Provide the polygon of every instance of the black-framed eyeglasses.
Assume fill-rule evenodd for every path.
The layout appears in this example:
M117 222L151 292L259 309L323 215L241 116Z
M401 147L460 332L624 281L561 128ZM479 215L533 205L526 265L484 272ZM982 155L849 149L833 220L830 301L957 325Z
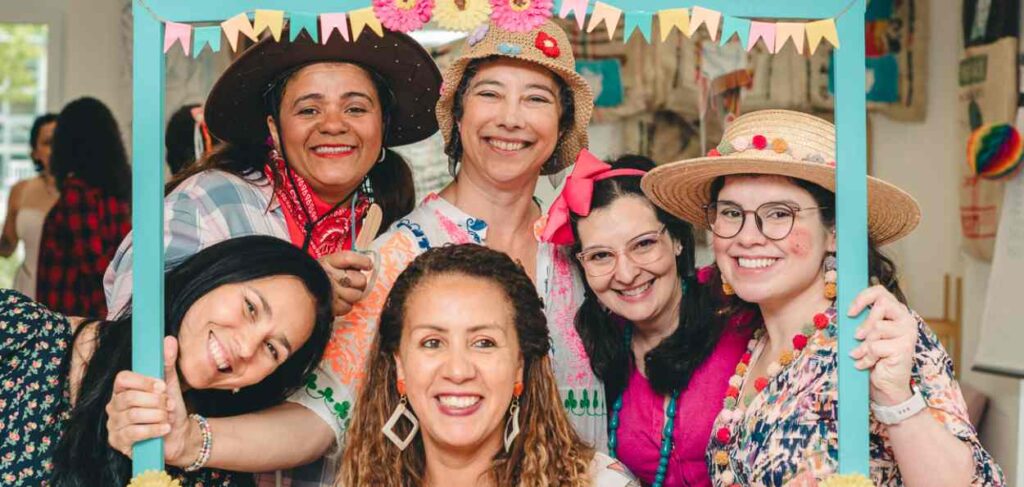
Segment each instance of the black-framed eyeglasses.
M663 224L660 230L639 235L631 240L621 250L616 250L606 247L591 248L577 253L576 257L581 263L586 274L592 277L602 277L613 272L617 264L618 258L624 254L636 265L645 265L658 261L671 251L666 252L668 246L664 245L661 237L668 229Z
M786 238L792 230L797 214L802 211L828 209L825 206L802 208L783 202L768 202L761 205L755 210L745 210L740 205L729 202L715 202L703 206L706 222L714 235L723 239L733 238L741 232L745 223L747 214L753 214L756 225L761 234L770 240L776 241Z

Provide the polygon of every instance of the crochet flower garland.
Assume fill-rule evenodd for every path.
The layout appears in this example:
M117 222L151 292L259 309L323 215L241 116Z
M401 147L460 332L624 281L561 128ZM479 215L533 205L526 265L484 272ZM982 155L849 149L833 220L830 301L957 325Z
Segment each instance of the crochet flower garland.
M392 31L407 32L419 29L430 20L434 6L434 0L373 0L373 10L383 26Z
M481 24L485 23L491 14L491 7L488 0L437 0L434 15L434 19L441 28L457 31L468 31Z
M514 32L528 32L539 26L552 16L553 1L549 0L490 0L492 9L491 18L497 25L506 30Z

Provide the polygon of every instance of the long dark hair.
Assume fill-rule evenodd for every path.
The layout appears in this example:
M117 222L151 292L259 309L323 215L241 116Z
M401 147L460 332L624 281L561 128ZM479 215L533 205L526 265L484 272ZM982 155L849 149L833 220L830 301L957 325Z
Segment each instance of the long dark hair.
M69 103L59 114L54 135L50 169L55 179L58 189L62 188L65 181L69 176L73 176L113 197L124 200L130 198L131 186L131 171L119 128L113 115L107 106L95 98L83 97Z
M199 104L187 104L180 107L169 119L166 127L165 138L166 161L172 174L177 174L185 167L195 161L195 129L197 123L192 114L192 110L200 106Z
M881 252L873 240L869 238L868 245L868 266L869 276L887 289L902 303L907 304L906 297L899 285L895 263ZM827 228L835 228L835 193L817 184L797 178L785 177L791 182L810 194L818 207L823 207L818 213L823 224ZM725 176L714 179L710 188L710 201L717 201L718 196L725 183ZM726 301L742 301L734 295L732 299ZM718 287L720 288L720 276L718 276ZM757 173L745 176L758 176Z
M195 301L220 286L272 276L293 276L301 280L315 300L316 318L310 338L284 363L261 382L241 389L237 394L222 390L190 390L184 395L191 411L210 417L231 416L264 409L280 402L298 388L319 363L330 336L332 324L330 282L319 264L299 249L285 241L267 236L249 236L222 241L194 255L165 275L166 310L164 335L177 336L182 319ZM105 407L112 395L114 379L118 372L131 369L131 317L129 306L123 315L113 322L97 322L97 344L81 383L79 396L53 456L54 470L52 485L81 487L105 485L126 485L130 477L131 463L126 457L108 446L107 415ZM69 346L64 362L64 376L69 374L73 347ZM79 327L76 336L84 329L84 325Z
M550 336L541 300L534 285L523 268L506 254L475 244L461 244L430 249L415 259L396 279L381 313L378 333L368 358L366 386L361 389L354 411L357 416L347 434L338 485L349 487L365 486L392 487L422 485L426 466L422 435L418 436L404 451L400 451L381 434L381 428L400 400L396 384L397 367L395 357L400 345L409 297L432 277L443 275L483 279L499 287L505 296L505 304L511 308L523 364L523 391L520 401L521 434L507 453L503 448L493 459L490 472L499 486L559 486L572 487L590 484L589 466L594 452L579 439L562 406L550 359ZM411 427L404 422L395 427L400 436L408 435Z
M45 125L57 121L57 115L52 113L47 113L38 117L34 120L30 130L29 143L30 151L35 151L42 129ZM41 173L46 169L41 161L33 159L34 166L37 172Z
M415 190L411 167L401 155L387 147L389 122L395 105L395 97L386 79L375 71L359 64L347 63L357 66L367 72L372 81L381 104L382 114L384 160L373 165L367 175L374 199L381 208L384 217L379 232L385 231L391 224L412 211L415 205ZM218 169L257 183L279 185L283 176L275 172L273 181L266 181L262 171L268 160L269 147L264 144L225 142L212 152L179 173L168 183L166 189L168 193L191 176L210 169ZM301 65L282 74L273 84L266 94L266 113L280 121L280 105L287 85L292 76L307 65ZM281 154L287 159L288 154Z
M618 176L598 181L594 185L591 209L605 208L621 197L643 198L655 212L658 220L665 225L669 235L682 246L682 251L676 258L677 274L684 292L680 309L679 324L675 331L647 353L644 359L648 378L655 391L665 395L686 387L693 373L710 354L721 335L721 327L706 319L706 310L710 309L707 294L697 283L695 269L695 244L692 226L649 203L640 187L641 176ZM606 311L589 285L585 283L584 300L576 316L575 325L590 359L595 375L603 381L609 398L616 398L624 391L633 357L624 342L623 320ZM611 165L616 169L639 169L647 172L655 166L652 160L641 156L627 155L621 157ZM579 215L571 214L572 229L575 239L572 254L579 253L581 246L578 230ZM585 275L581 263L574 259L581 275Z

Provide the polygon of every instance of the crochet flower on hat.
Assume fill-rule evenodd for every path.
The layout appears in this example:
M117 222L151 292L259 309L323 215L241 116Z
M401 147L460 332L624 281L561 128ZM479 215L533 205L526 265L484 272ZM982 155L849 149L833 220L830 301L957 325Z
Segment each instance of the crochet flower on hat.
M560 54L560 50L556 39L545 32L539 31L535 39L535 46L544 54L548 57L557 58Z
M488 0L437 0L433 18L441 28L458 31L468 31L486 22L491 13L491 7Z
M434 0L373 0L373 10L383 26L392 31L407 32L419 29L430 20L434 5Z
M470 46L474 46L483 40L486 36L489 30L489 24L485 23L476 28L472 33L468 36L467 41Z
M539 26L552 16L553 1L549 0L491 0L492 11L491 18L497 25L506 30L516 32L528 32Z
M518 45L507 43L502 43L498 45L498 52L503 55L510 56L517 56L522 53L522 48Z

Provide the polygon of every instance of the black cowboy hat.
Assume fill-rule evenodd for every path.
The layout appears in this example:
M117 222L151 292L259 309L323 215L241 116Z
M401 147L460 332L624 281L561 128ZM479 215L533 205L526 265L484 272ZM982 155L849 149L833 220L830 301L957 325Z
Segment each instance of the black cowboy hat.
M401 146L426 139L439 129L434 112L442 79L439 70L429 53L416 41L406 34L385 30L383 37L367 30L356 40L346 41L335 33L326 44L314 42L305 30L291 43L286 28L279 42L269 36L248 49L229 66L213 86L205 106L205 119L210 131L219 139L238 144L263 144L269 135L266 124L267 108L265 96L283 74L308 64L320 62L338 62L351 63L373 71L383 77L393 94L395 103L390 112L384 144L388 146Z

